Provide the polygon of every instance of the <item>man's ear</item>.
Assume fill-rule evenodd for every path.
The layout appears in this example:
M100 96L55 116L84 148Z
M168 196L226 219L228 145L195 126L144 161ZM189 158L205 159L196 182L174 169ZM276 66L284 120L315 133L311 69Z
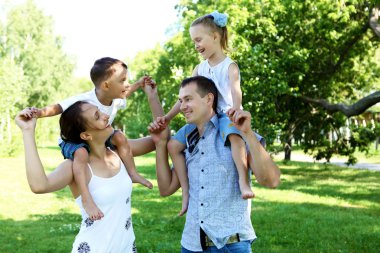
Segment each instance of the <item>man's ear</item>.
M211 105L212 108L213 104L214 99L215 99L213 94L212 93L208 93L207 96L207 103Z
M89 140L92 140L92 136L88 133L86 132L82 132L81 134L80 132L80 138L83 140L87 140L85 141Z

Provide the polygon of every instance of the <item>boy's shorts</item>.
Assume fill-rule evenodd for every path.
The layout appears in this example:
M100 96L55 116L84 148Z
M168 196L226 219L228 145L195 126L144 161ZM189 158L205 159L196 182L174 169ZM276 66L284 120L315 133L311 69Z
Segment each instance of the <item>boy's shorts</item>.
M83 147L87 150L88 154L90 152L90 148L88 144L84 143L79 143L67 142L63 140L60 140L59 147L61 148L61 152L65 160L66 159L74 160L74 155L75 151L82 147ZM105 146L110 148L114 150L116 148L115 147L111 142L112 138L117 130L114 130L113 134L106 140L105 145Z
M230 146L230 142L227 137L231 134L236 134L242 137L239 130L236 129L233 124L225 113L220 113L218 114L219 126L219 132L225 146ZM187 141L187 136L197 127L193 124L187 124L181 128L173 137L173 139L174 139L187 146L188 148ZM265 147L265 139L261 136L255 132L255 134L259 142Z

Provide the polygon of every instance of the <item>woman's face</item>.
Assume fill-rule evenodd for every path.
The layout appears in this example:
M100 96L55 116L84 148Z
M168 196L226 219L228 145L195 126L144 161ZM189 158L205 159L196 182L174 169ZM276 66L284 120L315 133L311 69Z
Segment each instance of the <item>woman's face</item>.
M90 133L94 136L100 135L99 137L103 136L103 135L107 136L107 138L113 133L113 129L111 125L108 124L109 117L107 114L103 113L95 106L87 103L82 105L82 115L86 123L86 133Z

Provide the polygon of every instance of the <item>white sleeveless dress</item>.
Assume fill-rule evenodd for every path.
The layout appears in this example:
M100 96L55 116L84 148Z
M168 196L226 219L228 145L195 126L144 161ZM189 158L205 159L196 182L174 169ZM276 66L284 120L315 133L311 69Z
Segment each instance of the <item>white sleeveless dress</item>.
M208 78L214 81L218 91L218 95L217 110L218 113L225 112L233 106L232 91L229 80L229 75L228 70L231 64L236 64L230 57L226 57L223 61L212 67L209 65L208 60L204 60L198 65L197 74ZM239 74L239 80L240 78L240 72Z
M132 182L120 158L120 170L116 175L110 178L104 178L94 175L90 165L88 164L92 176L88 186L90 192L96 204L105 215L101 220L91 221L83 208L80 195L76 200L77 205L80 207L82 215L82 221L79 233L77 235L73 244L72 253L132 253L137 252L134 242L135 238L133 230L131 212L131 202Z

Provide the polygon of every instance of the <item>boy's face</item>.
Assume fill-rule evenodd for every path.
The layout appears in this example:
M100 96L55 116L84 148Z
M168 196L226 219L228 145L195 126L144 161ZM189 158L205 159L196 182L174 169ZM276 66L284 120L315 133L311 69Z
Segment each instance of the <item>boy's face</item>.
M111 67L114 69L114 73L105 81L107 84L107 92L109 96L113 99L119 98L123 99L127 97L128 92L130 89L130 85L128 81L128 71L123 66L119 64L116 64Z

